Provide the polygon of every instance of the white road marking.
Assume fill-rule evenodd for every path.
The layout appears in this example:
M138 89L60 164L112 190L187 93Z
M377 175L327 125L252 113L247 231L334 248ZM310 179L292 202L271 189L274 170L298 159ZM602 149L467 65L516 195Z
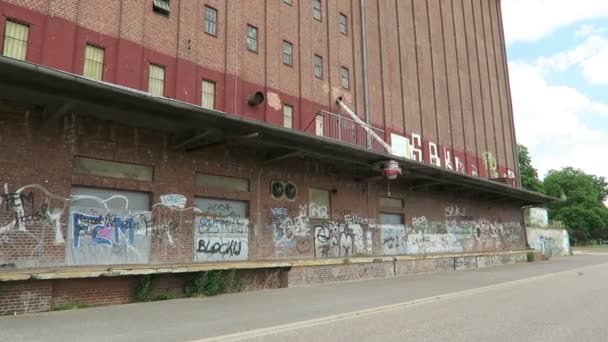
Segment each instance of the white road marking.
M355 311L303 321L250 330L242 332L195 340L189 342L238 341L247 338L255 338L315 326L366 316L429 303L485 292L494 289L514 286L570 273L575 275L579 272L608 265L604 263L570 270L551 273L487 286L433 296L404 302Z

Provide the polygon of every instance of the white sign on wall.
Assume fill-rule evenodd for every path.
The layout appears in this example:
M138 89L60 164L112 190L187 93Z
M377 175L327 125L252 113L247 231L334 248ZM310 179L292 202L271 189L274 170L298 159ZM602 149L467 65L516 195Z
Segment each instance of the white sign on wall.
M392 154L396 156L408 159L411 159L411 150L409 140L408 138L392 133L391 134L391 140Z

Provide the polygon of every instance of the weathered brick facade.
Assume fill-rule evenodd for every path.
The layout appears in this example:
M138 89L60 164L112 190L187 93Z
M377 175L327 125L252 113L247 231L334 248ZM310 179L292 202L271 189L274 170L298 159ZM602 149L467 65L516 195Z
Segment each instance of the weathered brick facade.
M189 149L179 145L184 132L164 127L146 128L158 99L147 98L147 105L121 117L126 109L109 101L95 110L105 112L106 121L84 113L95 94L50 94L30 84L27 90L45 92L45 97L26 99L0 95L0 143L9 147L0 151L0 280L0 314L42 311L63 303L76 302L97 305L131 302L136 274L161 273L158 289L181 291L190 266L211 263L233 269L235 263L268 263L254 270L239 270L255 284L269 267L282 269L277 287L391 276L439 270L465 269L521 261L521 256L485 256L527 249L521 209L525 201L470 186L449 185L441 179L402 181L388 186L386 179L370 176L372 165L338 155L320 156L311 151L293 154L275 150L242 137ZM0 0L0 40L7 18L29 24L27 61L75 74L82 74L85 44L104 47L103 81L148 92L148 64L165 66L164 96L200 106L202 79L216 82L216 110L273 125L283 125L283 104L294 106L294 129L315 133L315 117L320 110L339 111L334 99L339 96L362 117L365 112L362 55L366 46L370 122L390 142L392 132L409 138L415 159L438 166L437 171L465 179L504 178L517 170L513 153L515 145L498 1L458 0L366 1L363 10L356 1L323 1L323 20L313 19L309 1L295 1L292 7L280 1L172 1L169 17L152 12L152 1L43 0ZM218 10L216 36L204 33L203 11L205 4ZM246 51L245 32L247 23L258 28L258 53ZM293 43L293 66L283 65L283 40ZM218 119L207 127L191 127L195 135L227 128ZM323 79L313 76L313 54L323 56ZM266 97L261 106L248 106L246 96L260 90ZM349 89L342 88L341 67L350 69ZM338 30L339 13L348 17L347 35ZM361 42L361 10L366 14L366 44ZM365 140L353 128L356 145ZM122 272L137 263L139 273ZM434 168L417 162L412 168ZM72 99L68 104L57 103L63 97ZM186 273L185 277L163 273ZM129 90L131 96L145 96Z

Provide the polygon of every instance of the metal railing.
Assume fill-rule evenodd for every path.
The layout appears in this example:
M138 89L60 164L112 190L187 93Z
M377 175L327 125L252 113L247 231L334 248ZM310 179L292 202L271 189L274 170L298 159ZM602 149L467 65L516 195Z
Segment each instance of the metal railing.
M365 125L381 137L384 137L384 130L379 129L369 125L360 124L349 118L333 113L325 111L319 111L316 115L305 129L308 132L312 125L312 132L317 135L336 140L341 142L359 146L370 149L377 152L386 152L381 143L370 137L363 126Z

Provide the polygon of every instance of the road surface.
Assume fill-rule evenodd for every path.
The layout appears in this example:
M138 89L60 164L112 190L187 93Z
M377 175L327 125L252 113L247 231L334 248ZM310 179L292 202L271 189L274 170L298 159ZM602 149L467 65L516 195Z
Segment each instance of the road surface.
M558 258L545 262L527 263L464 271L436 273L289 289L283 289L201 298L4 317L0 318L0 341L198 341L398 341L606 341L608 336L608 253Z

